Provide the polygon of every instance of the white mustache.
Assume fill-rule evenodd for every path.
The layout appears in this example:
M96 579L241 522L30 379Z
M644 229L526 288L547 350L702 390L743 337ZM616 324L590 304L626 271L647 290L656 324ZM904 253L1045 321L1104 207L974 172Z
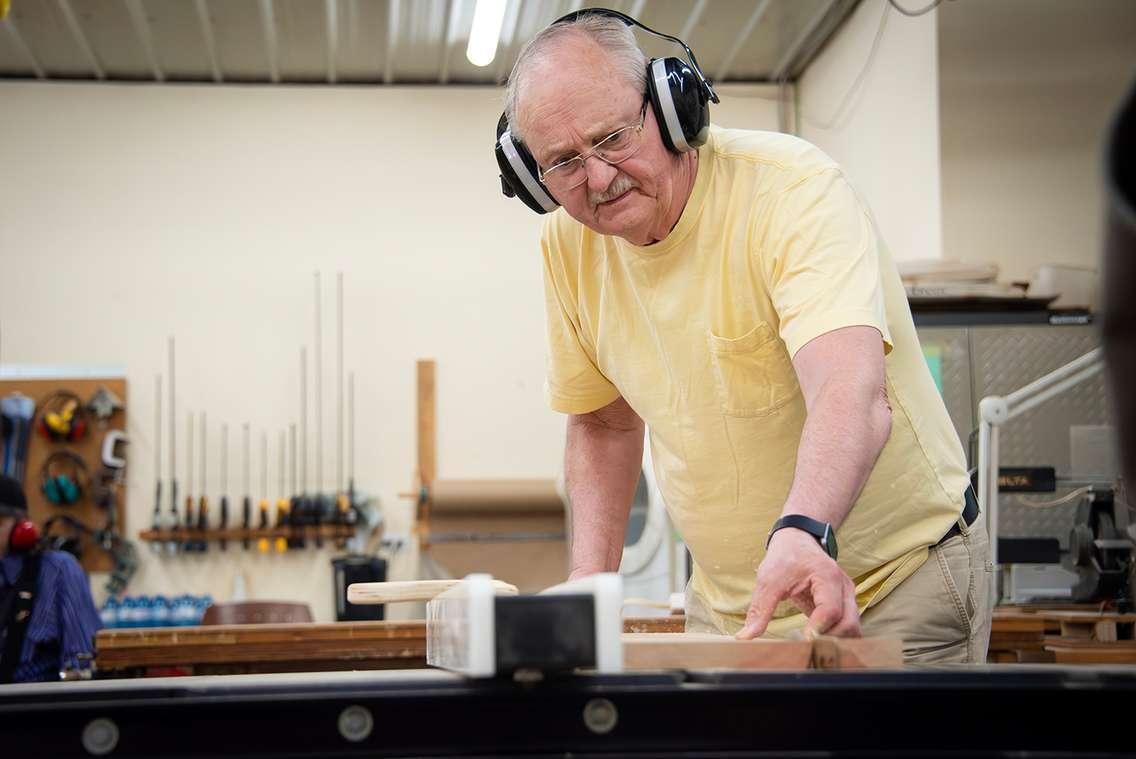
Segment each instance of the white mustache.
M589 193L589 202L594 206L615 199L629 190L639 187L637 182L626 175L620 174L613 181L611 185L602 193Z

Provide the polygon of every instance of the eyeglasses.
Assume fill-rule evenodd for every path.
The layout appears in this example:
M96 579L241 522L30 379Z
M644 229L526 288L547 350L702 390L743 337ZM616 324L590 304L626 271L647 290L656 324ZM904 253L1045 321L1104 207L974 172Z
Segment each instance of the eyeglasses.
M595 144L591 150L556 164L539 172L539 179L553 192L565 192L583 184L587 179L586 160L594 156L611 165L619 164L637 153L642 143L641 133L645 122L646 100L644 100L638 123L622 127Z

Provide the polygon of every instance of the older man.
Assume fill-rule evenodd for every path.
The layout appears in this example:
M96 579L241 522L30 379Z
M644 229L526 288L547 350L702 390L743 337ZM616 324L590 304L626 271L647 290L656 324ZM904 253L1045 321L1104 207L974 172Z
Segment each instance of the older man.
M648 64L625 20L589 13L550 26L525 46L510 77L506 111L511 138L533 155L544 188L562 208L547 219L542 238L548 318L548 396L553 409L568 414L566 468L573 522L572 577L618 568L647 423L658 482L670 514L693 556L694 568L687 596L687 630L715 631L749 638L807 628L806 633L902 637L908 661L983 661L989 638L989 568L987 536L968 488L963 452L923 358L900 280L867 210L835 163L814 146L786 134L709 128L685 145L660 124Z

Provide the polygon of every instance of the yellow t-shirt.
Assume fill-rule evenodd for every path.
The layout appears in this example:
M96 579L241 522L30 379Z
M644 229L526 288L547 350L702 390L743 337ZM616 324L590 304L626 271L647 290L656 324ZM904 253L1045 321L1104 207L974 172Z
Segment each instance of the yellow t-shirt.
M645 248L589 230L560 210L547 219L542 233L549 344L547 394L553 410L586 414L622 396L648 425L656 478L667 508L693 559L692 586L725 632L740 628L749 604L768 529L779 515L791 485L806 410L791 358L810 339L844 326L869 325L879 330L884 340L888 396L893 413L891 434L861 495L838 531L839 565L855 581L861 611L876 602L916 570L961 513L967 481L962 448L924 360L899 276L867 210L834 162L817 148L790 135L714 128L700 151L695 185L678 224L665 239ZM783 602L769 631L776 636L803 624L804 617Z

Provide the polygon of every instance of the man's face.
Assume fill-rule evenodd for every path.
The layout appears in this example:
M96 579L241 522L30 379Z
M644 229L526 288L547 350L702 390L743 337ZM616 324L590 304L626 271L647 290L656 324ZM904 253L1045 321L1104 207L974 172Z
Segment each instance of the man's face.
M616 130L638 123L645 95L620 77L606 54L586 37L564 40L551 56L551 61L529 73L521 93L517 116L524 141L543 171L561 161L586 152ZM666 223L674 198L676 160L664 147L652 112L648 107L637 153L613 167L595 156L586 160L587 181L572 189L552 194L572 217L599 233L618 236L640 245L663 238L670 229Z

